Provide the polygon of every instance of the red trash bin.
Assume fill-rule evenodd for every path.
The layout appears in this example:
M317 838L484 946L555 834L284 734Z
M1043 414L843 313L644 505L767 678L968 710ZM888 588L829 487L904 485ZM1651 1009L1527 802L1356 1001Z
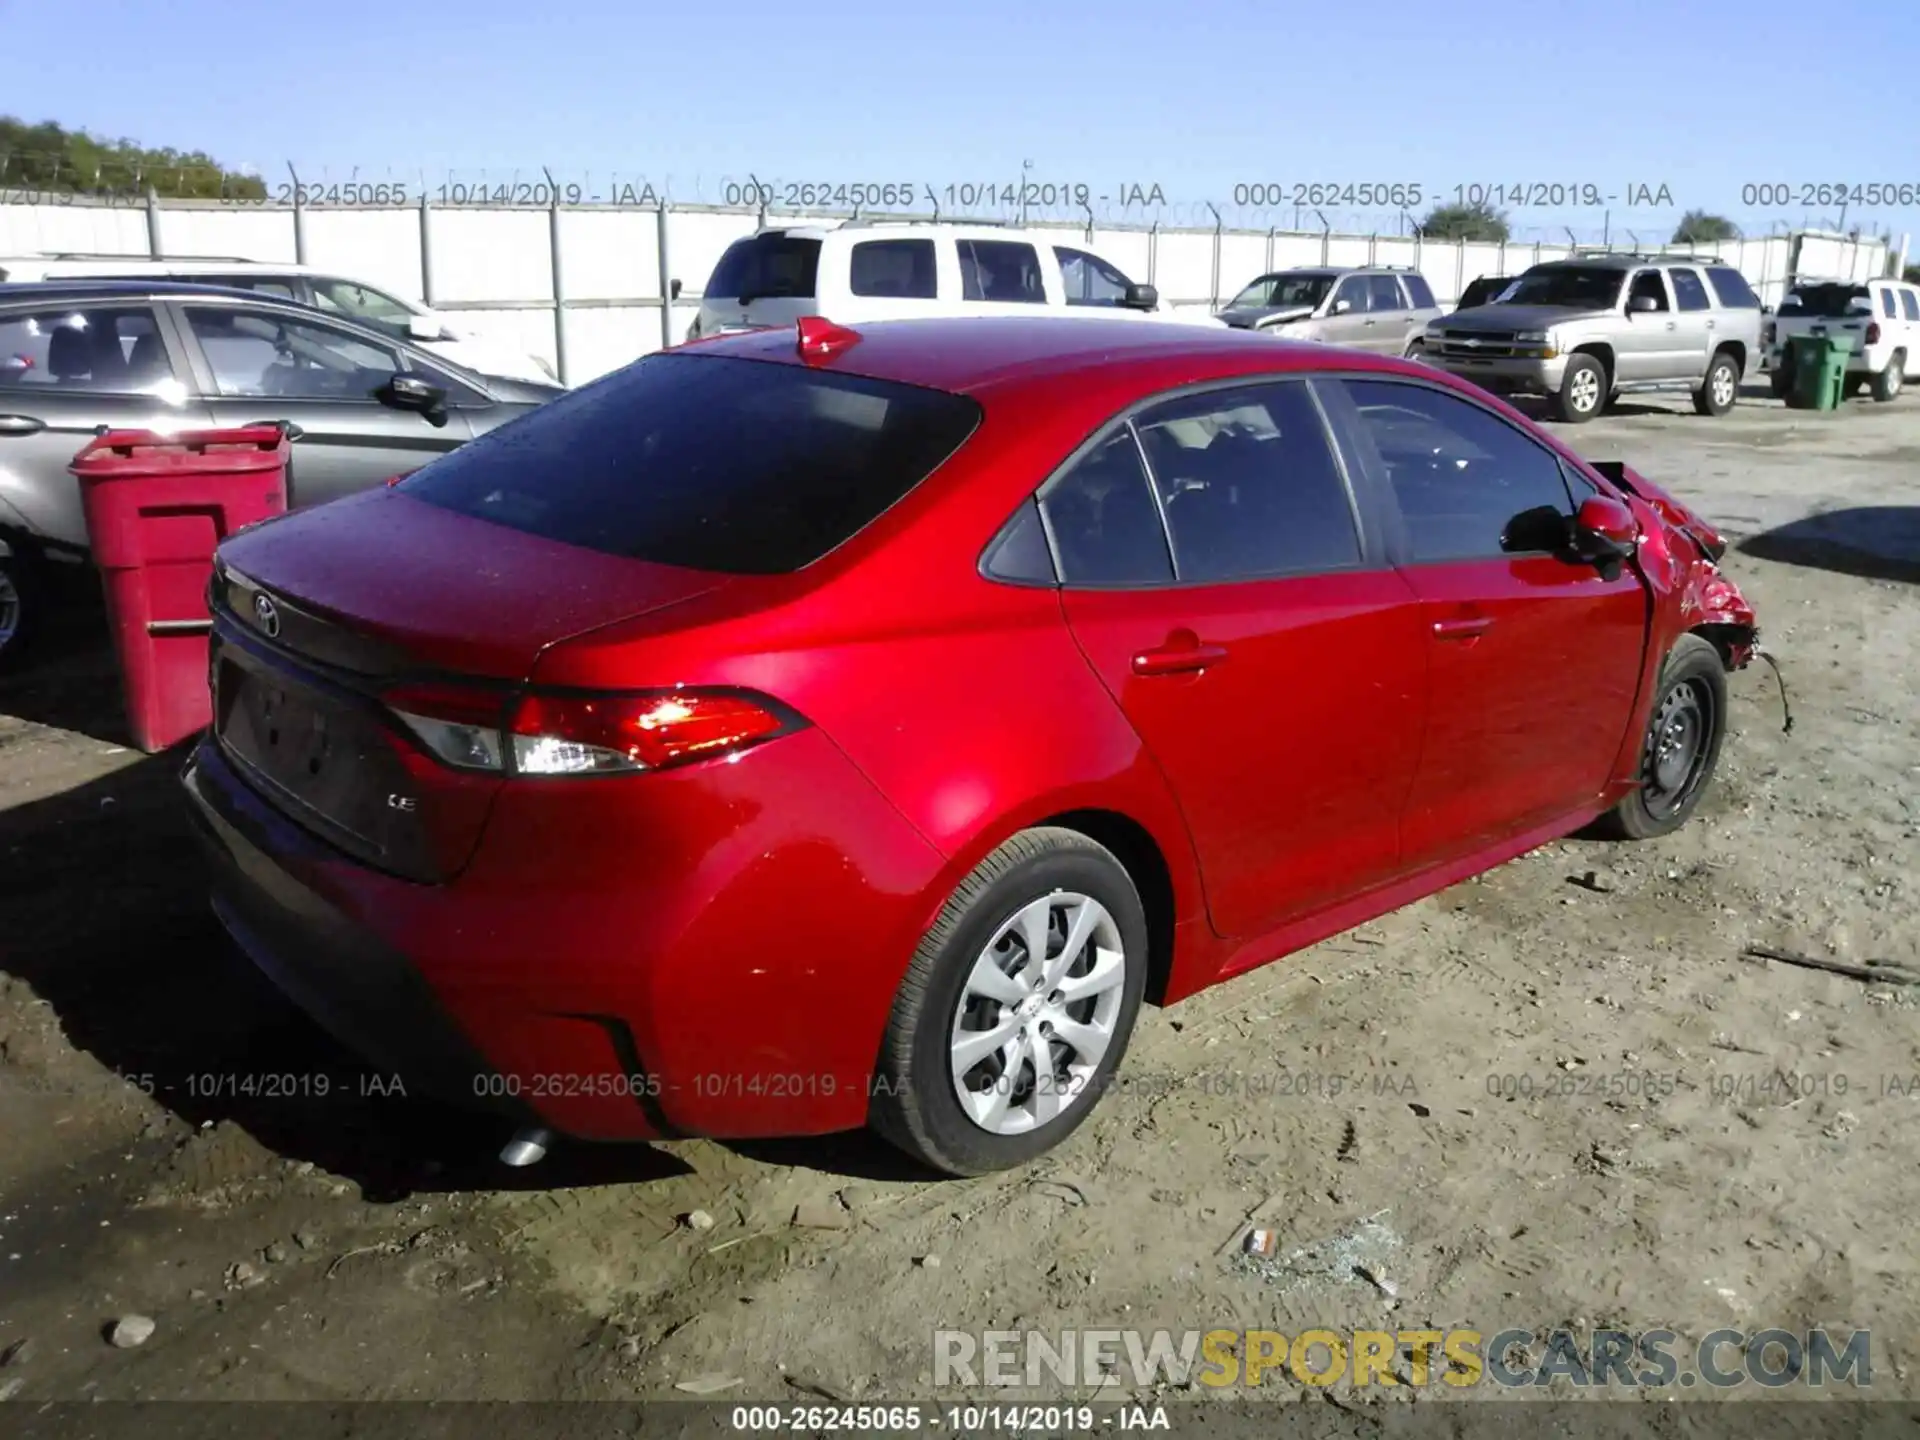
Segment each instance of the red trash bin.
M167 435L144 431L108 431L79 451L69 467L79 480L93 559L100 570L122 681L127 719L134 743L141 751L154 754L207 727L212 719L208 675L208 636L213 625L206 605L214 548L239 528L285 512L288 439L280 426L259 425Z

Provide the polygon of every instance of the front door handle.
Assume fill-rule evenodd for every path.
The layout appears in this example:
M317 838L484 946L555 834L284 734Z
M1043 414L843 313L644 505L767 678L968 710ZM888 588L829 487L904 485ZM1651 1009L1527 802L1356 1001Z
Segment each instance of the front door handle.
M1671 331L1677 329L1677 322L1673 321L1667 321L1665 327L1667 330Z
M1477 638L1488 631L1494 623L1490 617L1465 617L1438 621L1434 623L1433 630L1435 637L1442 640L1468 640Z
M1132 658L1132 670L1137 676L1148 677L1197 672L1224 661L1229 653L1225 647L1192 641L1187 643L1172 642L1159 648L1138 653Z
M45 422L35 417L14 414L0 415L0 436L25 436L39 433L46 428Z

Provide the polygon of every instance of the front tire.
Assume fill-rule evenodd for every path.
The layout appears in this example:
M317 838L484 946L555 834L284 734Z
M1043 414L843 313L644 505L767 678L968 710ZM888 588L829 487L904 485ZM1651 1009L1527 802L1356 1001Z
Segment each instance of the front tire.
M1554 404L1555 412L1559 419L1568 423L1583 423L1592 419L1604 408L1611 387L1605 367L1592 355L1576 354L1569 358Z
M1693 395L1694 408L1699 415L1714 417L1725 416L1737 402L1740 373L1740 368L1731 354L1721 351L1714 355L1701 387Z
M12 554L0 558L0 671L16 669L20 666L42 618L44 599L42 579L34 558L15 549Z
M1675 831L1691 816L1711 782L1725 735L1728 693L1725 666L1717 649L1701 636L1682 635L1664 661L1656 687L1656 698L1643 739L1638 786L1598 823L1600 833L1614 839L1645 840Z
M1900 394L1904 383L1904 354L1896 352L1891 358L1886 368L1874 376L1872 382L1872 394L1875 401L1883 403L1891 402Z
M886 1140L933 1168L958 1176L981 1175L1026 1163L1063 1142L1089 1115L1124 1055L1145 989L1148 933L1143 904L1129 875L1112 852L1076 831L1044 826L1017 834L988 856L956 889L916 951L897 995L877 1067L869 1122Z

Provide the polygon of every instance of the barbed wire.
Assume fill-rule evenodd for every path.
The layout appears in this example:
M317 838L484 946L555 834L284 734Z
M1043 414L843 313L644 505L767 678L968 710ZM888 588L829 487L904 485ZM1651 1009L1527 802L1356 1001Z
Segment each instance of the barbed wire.
M433 169L400 166L304 167L289 162L276 171L110 161L92 169L77 168L65 154L0 151L0 203L144 204L151 193L164 200L212 201L237 206L361 209L427 206L431 208L496 208L700 206L774 217L911 216L1059 226L1335 236L1415 243L1426 212L1442 199L1409 187L1407 206L1362 208L1302 204L1257 206L1165 196L1158 185L1120 197L1091 194L1092 186L1021 180L790 181L750 174L569 170L530 166ZM1507 210L1508 246L1601 246L1640 250L1670 244L1684 209L1595 214L1588 208L1550 214ZM1742 238L1756 240L1797 230L1834 231L1892 243L1902 221L1896 214L1730 215Z

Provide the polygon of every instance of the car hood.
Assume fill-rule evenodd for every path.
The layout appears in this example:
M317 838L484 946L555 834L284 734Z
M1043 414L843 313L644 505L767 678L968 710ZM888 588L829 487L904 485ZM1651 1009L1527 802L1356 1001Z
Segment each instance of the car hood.
M1310 317L1314 312L1314 306L1287 306L1283 307L1230 307L1220 312L1218 319L1235 328L1252 328L1273 324L1290 322Z
M1613 313L1609 310L1505 303L1494 303L1447 315L1436 323L1436 327L1449 331L1466 330L1501 333L1520 330L1542 330L1566 324L1607 318Z

